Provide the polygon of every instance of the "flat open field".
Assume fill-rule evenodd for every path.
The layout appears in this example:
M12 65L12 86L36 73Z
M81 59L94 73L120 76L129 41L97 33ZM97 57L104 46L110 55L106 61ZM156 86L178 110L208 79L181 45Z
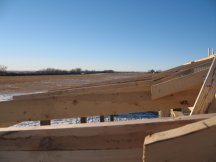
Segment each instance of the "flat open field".
M45 92L51 90L58 89L84 86L110 83L118 81L127 81L128 79L135 78L139 78L147 75L149 74L143 73L111 73L109 74L96 74L74 75L52 75L30 76L0 76L0 101L2 101L9 99L13 96L26 94L31 93Z

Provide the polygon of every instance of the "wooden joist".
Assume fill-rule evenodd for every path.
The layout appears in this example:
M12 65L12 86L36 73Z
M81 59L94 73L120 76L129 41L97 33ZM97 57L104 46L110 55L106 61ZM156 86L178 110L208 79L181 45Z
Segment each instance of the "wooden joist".
M194 161L199 162L205 162L216 161L216 155L215 157L216 149L216 140L215 136L216 132L216 117L212 117L212 118L204 120L194 123L178 128L171 130L166 131L153 134L150 135L145 138L144 145L143 162L171 161L174 162L190 162Z
M53 151L57 150L62 151L69 151L92 150L99 150L128 149L143 148L143 139L146 135L175 128L191 123L215 116L216 114L206 114L204 115L199 115L177 118L169 118L137 120L127 121L112 122L96 123L78 124L72 125L57 125L45 126L23 127L18 127L0 128L0 152L3 151Z
M215 116L216 114L207 114L203 115L198 115L186 117L176 118L149 119L141 120L127 121L104 123L78 124L76 125L66 125L26 127L20 127L0 128L0 162L21 162L25 161L32 162L50 161L55 162L61 161L62 162L69 162L73 161L80 162L111 162L142 162L143 146L143 139L146 135L179 127L191 123Z
M208 110L212 102L215 97L216 89L216 58L214 58L214 59L207 75L202 87L200 91L193 107L193 111L192 109L191 114L199 114L206 113Z
M1 127L10 125L24 121L45 120L77 117L98 116L137 112L158 111L166 112L173 108L185 108L193 106L200 89L200 85L202 81L202 77L205 72L202 68L213 61L213 56L201 61L196 61L192 63L175 68L157 75L159 77L165 77L171 74L175 75L178 74L178 78L154 85L155 82L151 75L147 75L141 80L137 80L133 79L126 82L113 82L108 84L71 88L53 91L42 94L38 94L15 97L13 101L0 102L0 125ZM183 75L189 68L198 68L194 74L189 74L189 76ZM153 84L152 93L151 92L151 87ZM153 97L156 100L152 100L152 95ZM175 86L176 84L180 86Z
M87 151L89 150L83 151L0 151L0 161L3 162L141 162L142 153L142 149L127 149L125 150L93 150Z
M201 66L202 68L203 64L205 66L212 62L212 61L215 56L213 54L212 56L202 59L188 63L171 69L165 71L161 73L155 74L153 77L153 81L157 81L160 80L158 81L164 80L162 79L168 77L168 79L170 79L177 76L183 72L185 71L189 71L191 69L197 68Z
M201 71L187 75L169 80L155 85L152 85L151 89L152 99L157 99L166 96L170 95L187 90L192 88L195 87L201 88L202 85L205 77L208 71L209 70L203 70Z
M0 105L0 126L8 125L8 123L20 122L24 121L45 120L65 118L78 117L82 117L102 115L120 114L123 113L140 112L165 110L169 110L170 108L183 107L193 106L193 104L199 91L198 88L188 90L169 96L153 101L151 98L151 89L150 91L151 80L146 80L142 81L130 82L125 83L121 83L83 88L78 88L61 91L51 92L43 94L39 94L17 97L13 101L1 102Z

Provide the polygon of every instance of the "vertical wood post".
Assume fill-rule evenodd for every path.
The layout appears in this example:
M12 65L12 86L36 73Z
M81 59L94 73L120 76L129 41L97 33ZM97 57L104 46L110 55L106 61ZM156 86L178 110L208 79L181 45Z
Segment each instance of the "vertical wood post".
M207 113L210 106L215 96L216 90L216 58L214 58L214 59L206 77L206 78L199 93L192 110L190 115L195 114L200 114Z
M87 123L87 118L85 117L81 117L81 123Z
M114 121L114 115L110 115L110 121Z
M40 123L41 126L50 125L51 125L51 120L41 120Z
M100 122L104 122L104 116L100 116Z

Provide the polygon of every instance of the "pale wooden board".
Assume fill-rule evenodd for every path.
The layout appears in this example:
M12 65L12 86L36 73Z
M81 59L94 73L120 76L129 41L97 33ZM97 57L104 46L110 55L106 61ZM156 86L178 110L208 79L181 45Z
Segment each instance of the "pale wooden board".
M159 84L159 83L168 81L175 78L180 77L191 74L197 72L204 70L210 69L208 68L211 66L212 60L213 59L209 60L208 62L201 63L203 64L199 63L198 65L194 66L191 68L180 70L176 72L171 73L168 75L159 79L155 80L153 80L154 85L155 84Z
M168 96L154 101L151 98L151 93L150 89L151 81L150 80L146 80L142 81L130 82L118 84L113 84L101 86L97 86L84 88L78 88L41 94L29 95L15 98L15 100L6 102L0 102L0 125L3 126L5 124L24 121L43 120L66 118L77 117L82 117L100 115L106 115L126 113L137 112L156 111L163 110L167 110L171 108L193 106L197 95L200 89L198 88L193 89L176 94L172 96Z
M157 99L166 96L170 95L187 90L192 88L193 87L201 87L204 81L204 79L208 71L209 70L203 70L201 71L187 75L180 77L175 78L155 85L152 85L151 89L152 99Z
M215 113L216 111L216 94L215 97L212 102L209 108L208 113Z
M3 162L142 162L142 149L129 149L125 150L102 150L82 151L0 151L0 161Z
M156 81L162 79L166 77L169 77L170 75L175 76L179 74L180 72L181 74L181 71L187 70L201 66L204 64L211 62L212 62L212 61L215 56L210 56L212 57L209 57L195 61L179 66L168 70L164 71L161 73L160 73L153 75L153 80Z
M215 157L216 149L216 140L215 136L216 132L216 117L191 124L178 128L164 132L156 133L145 138L144 147L143 161L146 162L169 161L172 162L190 162L194 161L199 162L211 162L216 161L216 155Z
M175 118L163 118L139 120L116 122L99 123L85 124L47 126L25 127L20 127L0 128L0 151L47 151L56 150L60 151L77 150L91 150L120 149L143 148L143 140L146 135L161 131L167 130L178 127L201 120L214 116L216 116L216 114L206 114L202 115L198 115L185 117Z
M179 111L177 111L171 110L170 112L172 117L175 117L184 116L183 112Z
M214 58L214 59L207 75L202 87L200 91L193 107L193 109L191 113L192 114L206 113L208 110L215 96L216 90L216 58Z

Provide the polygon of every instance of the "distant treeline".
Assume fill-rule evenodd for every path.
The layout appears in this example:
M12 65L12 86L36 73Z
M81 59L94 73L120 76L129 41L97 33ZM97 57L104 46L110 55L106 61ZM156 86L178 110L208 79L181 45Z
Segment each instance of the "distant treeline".
M36 71L7 71L7 67L2 65L0 65L0 76L20 76L37 75L70 75L87 74L91 74L108 73L115 73L115 71L113 70L105 70L101 71L93 70L82 70L81 68L77 68L70 70L64 70L52 68L49 68ZM151 69L152 70L148 70L147 73L158 73L162 72L161 70L157 70Z
M163 71L161 70L156 70L152 69L147 71L149 72L147 73L161 73Z
M90 74L107 73L113 73L116 71L112 70L105 70L101 71L91 70L83 70L80 68L78 68L70 70L62 70L53 68L49 68L41 70L35 71L6 71L5 67L4 70L0 68L0 75L3 76L19 76L23 75L21 76L34 75L71 75L86 74Z

